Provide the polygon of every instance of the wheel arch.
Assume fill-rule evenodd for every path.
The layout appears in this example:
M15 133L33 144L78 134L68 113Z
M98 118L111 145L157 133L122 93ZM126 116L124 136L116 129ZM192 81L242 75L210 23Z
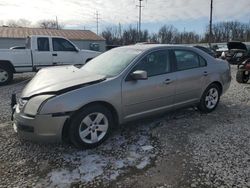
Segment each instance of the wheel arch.
M85 108L89 107L87 106L97 105L101 105L105 107L110 110L114 119L115 126L116 125L118 125L120 121L119 120L119 116L117 111L115 107L111 104L105 101L95 101L86 104L77 110L72 113L69 118L65 121L62 131L62 139L67 142L69 141L68 135L68 131L70 127L70 124L75 115L79 112Z
M6 65L9 69L10 67L10 69L14 74L16 72L14 67L12 63L10 61L6 60L0 60L0 65Z
M223 93L223 86L222 85L219 81L215 81L211 83L211 85L210 83L208 87L213 84L217 85L219 89L220 95Z

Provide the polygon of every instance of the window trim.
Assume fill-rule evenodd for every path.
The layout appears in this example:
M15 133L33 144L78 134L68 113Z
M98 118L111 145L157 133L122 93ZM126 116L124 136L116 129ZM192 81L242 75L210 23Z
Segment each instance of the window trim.
M189 49L172 49L168 50L170 51L170 56L172 56L172 60L174 65L173 68L174 66L174 72L178 72L183 71L194 69L205 67L207 67L207 60L197 53L196 52ZM200 66L191 68L180 70L177 69L177 61L176 56L174 51L186 51L190 52L194 54L198 57L199 63L199 65ZM205 66L201 66L201 60L200 62L201 57L205 62Z
M147 52L139 58L129 70L125 77L124 77L125 82L131 81L134 80L130 78L130 74L133 72L135 67L146 57L152 53L162 51L167 51L169 63L170 63L170 70L171 71L167 72L164 73L151 76L148 76L148 78L149 78L161 75L168 74L174 72L174 65L171 59L170 50L171 49L166 48L168 49L157 49L150 51Z
M42 52L50 52L51 50L50 49L50 45L49 38L47 37L37 37L37 51ZM48 48L49 46L48 50L39 50L38 40L40 39L47 39L48 43Z
M68 40L64 38L58 38L54 37L53 39L52 37L52 50L55 52L76 52L77 50L75 45ZM54 40L57 40L55 39L64 40L71 44L74 48L74 50L65 50L67 51L63 50L55 50L54 47Z

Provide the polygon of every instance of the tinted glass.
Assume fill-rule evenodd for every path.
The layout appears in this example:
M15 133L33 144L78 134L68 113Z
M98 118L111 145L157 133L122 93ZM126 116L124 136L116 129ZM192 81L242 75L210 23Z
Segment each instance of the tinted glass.
M147 72L148 76L148 77L157 75L164 74L168 72L170 72L170 64L168 56L168 51L165 50L163 51L164 50L160 51L154 52L148 55L144 58L141 61L134 69L135 70L143 70Z
M200 56L199 55L200 66L203 67L207 65L207 63L205 59Z
M108 77L112 77L117 75L125 69L133 60L135 58L141 53L141 51L136 49L122 48L115 48L98 56L90 61L82 67L82 70L87 70L85 71L96 73L98 74L105 75Z
M76 51L75 47L68 41L64 39L60 38L53 38L52 40L53 46L53 50L56 51Z
M38 51L49 51L49 39L47 38L39 38L37 39Z
M176 66L177 70L185 70L199 67L199 59L198 55L190 51L182 50L174 50L174 52L176 59Z

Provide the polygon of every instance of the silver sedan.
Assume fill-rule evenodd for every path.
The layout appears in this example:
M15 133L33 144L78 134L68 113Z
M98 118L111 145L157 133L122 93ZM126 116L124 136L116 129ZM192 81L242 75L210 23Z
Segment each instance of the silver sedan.
M19 136L26 139L50 142L55 141L70 140L76 147L87 148L95 147L102 143L108 136L113 127L126 122L179 108L191 106L197 106L199 110L205 113L212 112L218 104L221 96L229 87L231 79L230 66L226 61L216 59L202 51L193 47L189 47L170 45L154 45L136 45L117 48L109 51L92 60L80 68L69 66L47 68L40 70L24 89L20 98L15 106L13 117L14 120L13 125Z

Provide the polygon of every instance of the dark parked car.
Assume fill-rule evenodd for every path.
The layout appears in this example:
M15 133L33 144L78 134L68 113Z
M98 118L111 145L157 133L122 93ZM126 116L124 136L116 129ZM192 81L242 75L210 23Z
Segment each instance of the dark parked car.
M250 58L250 47L241 42L237 42L236 41L232 42L228 42L227 44L228 48L228 52L225 53L225 57L224 58L231 64L240 64L246 60L246 59Z
M194 47L199 49L214 57L216 57L216 55L214 51L209 48L203 46L199 46L198 45L194 46Z
M246 60L242 63L238 65L238 70L236 76L236 78L237 82L242 83L247 83L250 77L250 58Z

